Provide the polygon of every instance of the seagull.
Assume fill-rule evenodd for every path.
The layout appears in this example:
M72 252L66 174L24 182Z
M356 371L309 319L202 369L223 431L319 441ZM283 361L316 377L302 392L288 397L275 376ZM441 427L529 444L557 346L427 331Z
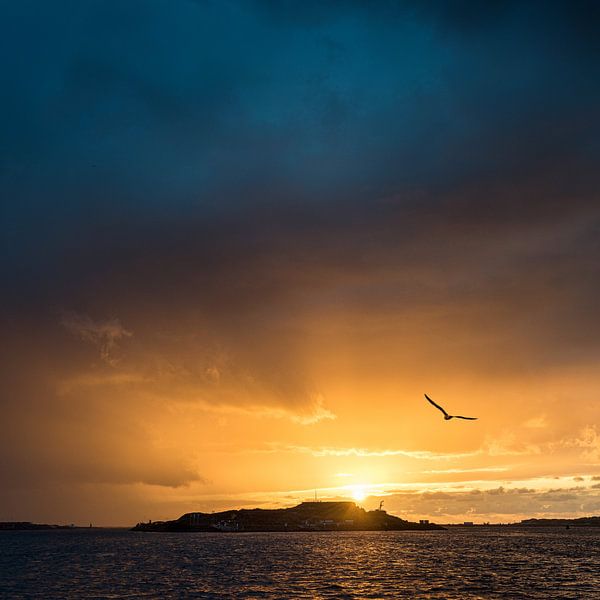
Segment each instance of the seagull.
M477 420L477 417L470 417L455 415L449 415L444 409L424 393L425 398L435 407L441 411L444 415L444 420L449 420L455 418L467 420Z

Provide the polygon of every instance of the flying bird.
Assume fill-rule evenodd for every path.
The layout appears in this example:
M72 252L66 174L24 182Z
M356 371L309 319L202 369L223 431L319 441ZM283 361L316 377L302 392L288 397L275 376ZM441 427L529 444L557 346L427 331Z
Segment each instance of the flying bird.
M426 394L424 394L425 397L431 404L442 412L445 420L449 420L453 418L468 420L477 420L477 417L469 417L457 415L450 415L439 405L435 402Z

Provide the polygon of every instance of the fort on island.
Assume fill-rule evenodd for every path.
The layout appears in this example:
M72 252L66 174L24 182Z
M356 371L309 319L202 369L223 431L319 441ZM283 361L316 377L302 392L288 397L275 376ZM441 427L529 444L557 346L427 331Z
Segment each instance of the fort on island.
M291 508L277 509L246 509L232 510L216 513L193 512L184 514L178 520L139 523L132 529L136 531L219 531L223 532L260 531L370 531L393 530L442 530L442 526L422 521L418 523L407 521L389 514L384 510L380 509L368 511L349 501L342 502L308 501Z

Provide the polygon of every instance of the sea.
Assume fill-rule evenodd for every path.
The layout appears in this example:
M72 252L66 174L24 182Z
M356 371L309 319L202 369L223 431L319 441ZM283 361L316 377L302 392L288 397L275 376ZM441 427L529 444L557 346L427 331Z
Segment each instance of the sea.
M565 528L454 527L444 531L256 533L143 533L124 530L90 529L0 532L0 598L4 599L227 598L265 598L272 599L317 598L528 599L600 599L600 528Z

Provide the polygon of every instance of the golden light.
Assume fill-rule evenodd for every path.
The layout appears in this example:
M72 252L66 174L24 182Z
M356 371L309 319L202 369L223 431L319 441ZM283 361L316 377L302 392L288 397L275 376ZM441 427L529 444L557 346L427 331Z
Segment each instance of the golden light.
M367 495L367 491L364 485L354 485L349 487L352 493L352 497L355 501L360 502L365 499Z

